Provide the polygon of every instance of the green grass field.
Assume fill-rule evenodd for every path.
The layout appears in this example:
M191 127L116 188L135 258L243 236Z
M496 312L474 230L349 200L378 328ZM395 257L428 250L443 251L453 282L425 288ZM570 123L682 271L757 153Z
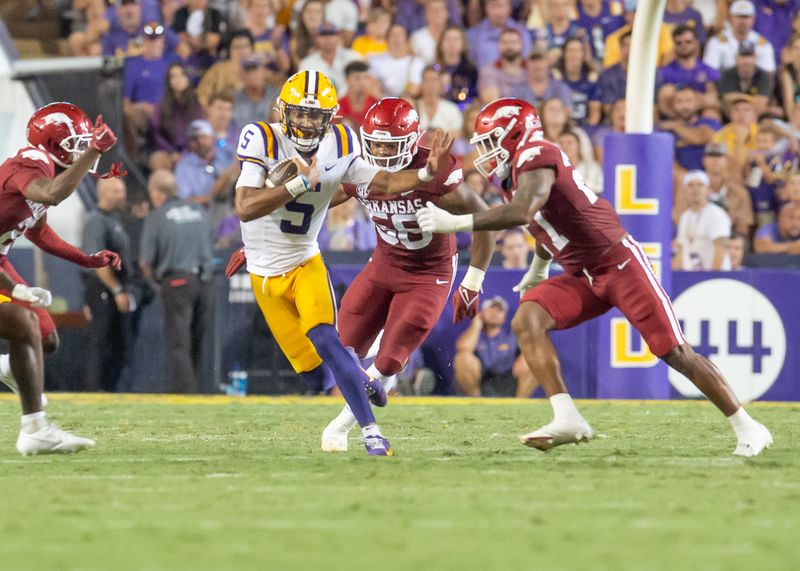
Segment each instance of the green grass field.
M726 421L705 403L582 402L584 414L603 437L587 445L562 447L546 454L520 446L515 437L549 420L549 406L541 401L525 402L397 398L379 417L396 450L396 458L369 458L353 437L349 453L334 454L319 452L319 433L341 406L333 399L200 398L68 396L53 395L48 415L65 427L98 440L96 449L70 457L21 458L14 449L19 416L15 402L0 397L0 494L0 567L3 571L154 570L352 570L683 569L745 569L749 571L797 569L800 544L800 405L753 405L750 412L772 429L776 446L751 461L730 456L735 443Z

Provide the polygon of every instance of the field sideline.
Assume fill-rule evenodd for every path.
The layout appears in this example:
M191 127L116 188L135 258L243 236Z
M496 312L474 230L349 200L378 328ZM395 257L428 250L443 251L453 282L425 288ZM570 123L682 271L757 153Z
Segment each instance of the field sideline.
M354 436L349 453L327 454L318 450L320 430L342 405L337 399L290 397L182 397L158 395L52 395L48 413L55 422L98 440L97 448L72 457L21 458L13 448L18 424L18 408L11 395L0 395L0 484L0 568L4 571L319 569L455 570L480 569L790 569L800 557L800 403L756 403L750 412L772 429L776 445L752 461L731 456L735 442L726 421L706 402L583 401L579 404L602 437L588 445L564 447L545 454L521 447L515 437L549 420L549 406L542 400L398 398L378 416L398 455L391 459L368 458Z

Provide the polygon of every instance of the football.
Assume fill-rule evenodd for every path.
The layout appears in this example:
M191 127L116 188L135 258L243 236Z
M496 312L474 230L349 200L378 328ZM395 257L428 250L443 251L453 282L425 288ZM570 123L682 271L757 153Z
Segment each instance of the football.
M280 186L298 175L299 171L298 167L292 159L284 159L276 164L268 171L266 183L268 187L272 188Z

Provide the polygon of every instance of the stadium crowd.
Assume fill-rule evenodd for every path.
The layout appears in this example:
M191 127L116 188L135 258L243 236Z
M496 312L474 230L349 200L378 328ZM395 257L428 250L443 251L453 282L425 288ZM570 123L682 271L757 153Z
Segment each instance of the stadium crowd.
M603 193L603 141L605 134L624 131L626 80L635 0L210 0L74 0L68 10L72 28L68 43L73 55L113 55L124 57L124 142L127 152L148 173L174 172L178 198L204 207L216 248L235 248L240 242L238 220L232 208L238 169L235 151L240 127L252 120L276 121L273 104L284 80L297 69L322 70L333 82L339 95L341 120L356 129L368 108L382 96L404 97L416 106L424 129L442 128L455 134L454 152L463 161L465 182L492 204L500 202L499 192L472 167L476 151L469 143L476 114L483 105L499 97L514 96L533 102L541 116L545 137L559 145L596 193ZM655 128L675 135L673 269L741 270L746 252L800 254L800 0L669 0L659 38ZM375 234L365 211L352 200L330 212L319 240L324 251L367 251L375 247ZM533 239L518 231L500 236L498 246L506 268L527 268Z

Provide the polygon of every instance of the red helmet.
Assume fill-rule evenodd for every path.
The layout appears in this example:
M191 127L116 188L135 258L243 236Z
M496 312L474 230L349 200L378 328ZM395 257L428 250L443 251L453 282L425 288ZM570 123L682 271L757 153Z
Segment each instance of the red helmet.
M27 139L30 144L48 153L54 162L61 167L66 168L78 159L83 152L88 149L91 141L93 124L82 109L72 104L64 102L56 102L44 106L34 112L27 125Z
M479 113L476 119L475 131L469 143L477 147L478 155L474 163L475 168L488 179L494 174L503 179L508 175L508 162L522 143L542 137L541 122L533 105L519 98L501 98L485 106Z
M399 171L409 165L417 152L420 135L419 117L413 106L405 100L393 97L381 99L368 110L360 129L363 146L363 157L371 164L391 172ZM386 145L373 149L373 143L395 143L393 151Z

